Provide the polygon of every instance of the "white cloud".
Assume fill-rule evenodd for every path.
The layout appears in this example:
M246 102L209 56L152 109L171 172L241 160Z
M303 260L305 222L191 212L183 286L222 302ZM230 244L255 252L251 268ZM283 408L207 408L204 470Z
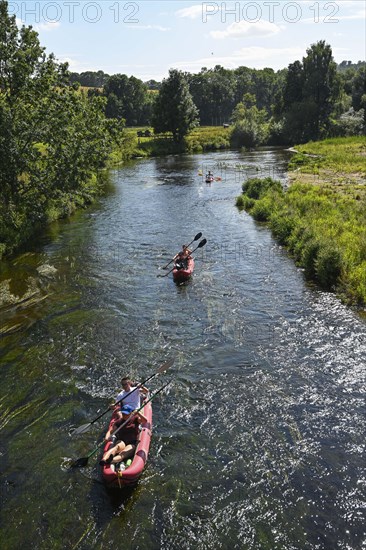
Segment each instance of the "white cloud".
M167 27L163 27L158 25L132 25L131 24L130 29L145 30L156 30L162 32L170 31L171 29Z
M251 37L266 36L271 36L280 33L280 27L276 25L265 20L251 23L243 20L244 21L236 22L231 24L223 31L211 31L210 34L211 37L216 39L235 38Z
M36 24L38 25L34 25L35 30L40 31L44 31L49 32L54 30L61 26L59 21L49 21L51 22Z
M181 9L176 12L177 17L185 18L196 19L202 16L202 11L203 9L202 4L198 4L200 5L195 5L185 8Z

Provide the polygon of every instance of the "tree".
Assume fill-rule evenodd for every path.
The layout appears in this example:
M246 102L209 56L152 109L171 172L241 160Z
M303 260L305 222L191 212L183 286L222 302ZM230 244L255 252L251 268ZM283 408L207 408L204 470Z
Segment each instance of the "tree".
M74 83L78 82L82 86L94 88L102 88L109 77L109 75L100 70L96 72L94 71L89 71L83 72L79 74L74 72L70 73L70 82Z
M256 105L256 97L252 94L245 94L242 102L238 103L232 114L232 120L234 125L231 137L231 141L234 146L252 148L264 143L268 135L268 124L266 123L267 113L265 109L259 110Z
M277 89L277 76L273 69L269 68L265 68L261 70L253 70L252 80L252 84L250 89L250 93L254 94L256 98L256 104L259 110L265 109L269 115L272 111L272 108Z
M296 61L288 66L288 67L283 95L283 104L286 111L292 104L301 102L303 98L304 74L302 63L300 61Z
M300 142L318 139L327 135L330 125L331 113L340 105L341 93L341 82L336 69L336 65L333 60L331 47L322 40L307 49L307 56L303 58L302 63L297 61L289 65L288 69L283 97L283 105L285 121L284 126L284 131L291 141Z
M198 124L198 111L192 99L186 79L182 72L174 69L169 71L169 77L163 80L154 108L153 123L155 133L168 132L172 132L174 142L181 143L186 135Z
M321 137L325 133L329 123L329 117L340 94L340 80L337 74L337 66L333 59L331 46L325 43L325 41L320 41L311 46L307 51L307 55L303 60L304 82L303 97L308 103L312 103L315 107L314 114L314 118L312 122L312 133L311 138L316 138Z
M366 115L366 66L362 66L356 73L352 81L352 105L356 112L357 111L363 108ZM366 118L365 123L366 125Z
M0 222L0 256L5 244L16 245L32 233L37 222L45 222L54 205L60 210L60 205L65 205L65 214L70 203L82 204L89 201L96 188L90 184L95 173L104 164L111 149L117 130L104 116L105 99L98 97L91 98L70 86L67 65L57 63L53 55L46 56L44 48L40 45L37 34L31 27L18 29L14 16L8 16L8 2L0 0Z
M143 125L150 122L149 117L151 114L151 101L147 86L139 79L133 76L129 77L124 74L117 74L110 77L105 84L104 89L104 94L107 98L106 115L109 118L125 119L127 126Z

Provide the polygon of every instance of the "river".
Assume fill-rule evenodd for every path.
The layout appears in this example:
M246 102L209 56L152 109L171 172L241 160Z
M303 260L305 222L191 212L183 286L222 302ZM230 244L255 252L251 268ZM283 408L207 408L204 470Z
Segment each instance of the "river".
M94 206L48 228L27 251L1 263L0 279L2 335L1 342L0 458L1 472L1 548L12 550L27 545L33 549L166 549L359 550L366 548L365 401L366 322L332 295L309 285L286 251L275 242L268 229L234 206L245 177L256 175L284 179L289 152L271 149L248 153L230 152L140 160L112 172L108 193ZM101 479L97 453L84 469L68 469L70 460L85 456L99 444L108 422L108 414L81 437L70 436L72 429L94 418L120 390L120 377L127 373L140 380L148 377L172 356L176 360L168 372L150 382L154 390L171 378L173 383L153 401L153 437L148 465L137 487L121 495L107 490ZM178 287L162 268L177 250L201 231L208 242L196 252L196 269L190 282ZM198 173L210 169L220 179L208 185Z

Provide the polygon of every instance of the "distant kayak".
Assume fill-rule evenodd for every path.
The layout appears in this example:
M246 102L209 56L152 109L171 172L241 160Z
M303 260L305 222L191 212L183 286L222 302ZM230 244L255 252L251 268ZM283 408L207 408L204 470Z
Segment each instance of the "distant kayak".
M207 174L205 179L206 183L212 183L214 180L214 176L212 175Z
M192 275L194 268L194 260L191 256L187 261L185 266L182 262L178 262L174 265L173 274L173 280L176 282L182 282L188 279Z

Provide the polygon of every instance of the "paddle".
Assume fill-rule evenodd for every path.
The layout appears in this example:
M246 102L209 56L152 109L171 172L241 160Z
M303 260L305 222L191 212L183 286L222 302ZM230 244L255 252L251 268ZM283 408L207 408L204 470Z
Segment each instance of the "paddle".
M207 239L205 237L191 253L192 255L198 248L202 248L207 243Z
M149 402L172 382L172 379L165 384L158 390L146 401L145 401L141 407L133 412L126 421L121 424L112 434L111 438L118 433L136 414L142 410L145 406ZM75 461L70 465L70 469L78 467L84 467L87 465L88 461L102 446L107 443L104 441L94 449L85 457L80 458Z
M192 255L198 248L202 248L207 242L208 241L204 238L198 245L191 253ZM169 275L175 268L174 266L170 271L163 275L160 275L159 273L158 277L165 277Z
M202 234L200 231L191 242L187 245L186 246L188 247L194 242L199 239L202 235ZM165 265L162 269L166 269L171 262L174 261L174 258L168 262L169 263Z
M129 395L141 387L150 380L160 374L164 372L171 367L175 359L173 358L168 361L161 366L157 371L157 372L152 375L142 382L138 384L135 388L128 393L121 399L114 404L113 407L117 405L123 401ZM99 415L93 420L75 429L72 433L72 435L79 435L84 433L88 431L92 424L93 424L111 410L110 406L109 408Z

